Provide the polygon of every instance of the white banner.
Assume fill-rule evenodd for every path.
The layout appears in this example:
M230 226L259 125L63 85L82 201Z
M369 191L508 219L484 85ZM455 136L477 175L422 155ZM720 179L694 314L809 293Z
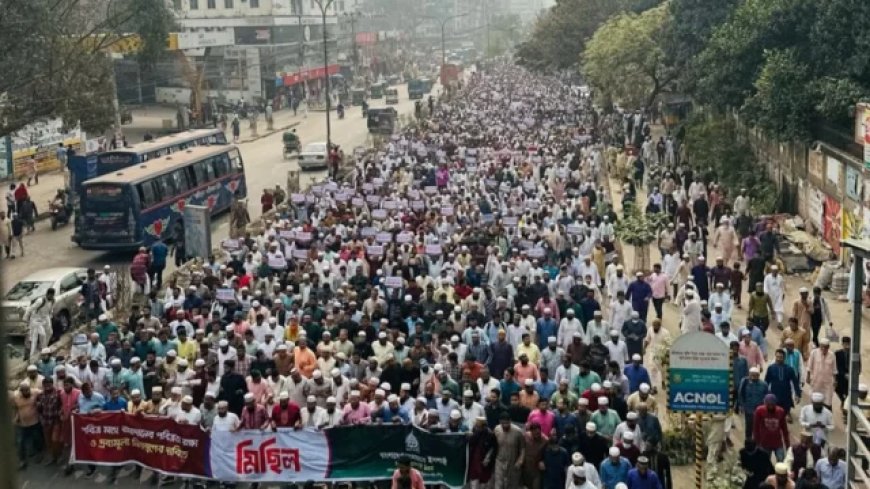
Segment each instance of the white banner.
M296 482L313 480L315 481L327 479L330 457L330 449L326 435L323 431L307 430L280 430L276 432L251 430L236 432L212 432L211 437L210 458L212 477L221 481L265 482Z

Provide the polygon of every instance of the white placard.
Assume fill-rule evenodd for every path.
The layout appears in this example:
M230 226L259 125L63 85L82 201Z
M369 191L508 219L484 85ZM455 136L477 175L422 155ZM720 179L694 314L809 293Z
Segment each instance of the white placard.
M528 250L527 253L528 256L534 258L540 258L544 257L546 253L544 249L540 247L535 247Z
M440 212L442 216L453 216L454 214L454 208L451 206L443 206L445 207L441 207Z
M365 200L361 197L353 197L351 202L354 207L363 207L365 204Z
M378 204L380 201L380 196L374 195L368 195L366 198L366 202L370 203L371 204Z
M375 219L381 220L386 219L387 215L387 211L383 209L376 209L372 211L372 218Z
M402 277L391 276L384 279L384 285L389 288L401 288L404 284Z
M295 237L296 241L310 241L312 238L312 233L310 232L304 232L300 231L300 232L295 233Z
M309 250L303 249L296 249L292 251L292 255L291 256L295 259L303 260L308 258L309 254Z
M272 256L268 258L268 266L271 268L282 269L286 267L286 259L282 256Z
M402 232L397 235L396 238L397 243L402 244L409 243L413 241L414 236L412 233L408 232Z
M431 245L426 245L425 250L425 254L430 255L436 256L442 254L442 249L441 245L435 244L429 244Z
M292 194L291 195L291 201L294 203L304 203L306 199L306 198L305 194L301 193L294 193Z
M397 201L391 200L384 200L381 204L384 209L391 210L397 209L398 205Z
M384 247L379 245L371 245L366 247L366 251L368 255L374 255L379 256L383 255L384 251Z
M378 232L376 228L372 227L365 227L361 229L360 233L362 237L371 237L377 235Z
M392 241L392 234L388 232L382 232L377 234L375 238L377 242L383 243L387 243Z
M425 209L426 206L424 201L419 200L415 200L410 202L410 205L413 210L421 210Z
M240 244L238 239L226 239L222 241L221 246L224 250L233 251L240 249Z
M234 302L236 299L235 291L231 288L217 288L215 292L215 299L220 302Z
M424 189L425 193L430 194L436 194L438 191L437 186L426 186Z
M292 230L290 230L283 229L278 231L278 233L279 237L287 239L291 239L295 237L295 232Z
M518 218L515 216L505 216L502 220L502 221L505 226L509 226L513 227L517 226L518 222Z

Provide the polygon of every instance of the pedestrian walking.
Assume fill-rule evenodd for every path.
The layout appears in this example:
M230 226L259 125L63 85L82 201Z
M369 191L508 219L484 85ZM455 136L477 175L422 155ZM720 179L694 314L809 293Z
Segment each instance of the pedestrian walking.
M32 156L26 161L25 168L27 179L26 185L29 187L32 185L36 185L39 183L38 178L38 161Z
M25 255L23 239L25 228L25 224L24 222L17 213L11 215L10 228L11 226L11 240L10 247L14 247L16 243L17 243L21 257ZM10 256L13 258L16 256L12 255Z
M25 229L27 233L31 233L35 231L35 221L38 211L35 203L29 196L20 204L20 209L18 213L21 217L25 224Z

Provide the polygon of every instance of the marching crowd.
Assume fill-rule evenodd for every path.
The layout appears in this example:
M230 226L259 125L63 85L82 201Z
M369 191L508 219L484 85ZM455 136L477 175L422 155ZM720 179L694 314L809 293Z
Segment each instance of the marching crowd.
M740 457L751 474L746 487L844 488L841 450L829 446L834 392L842 399L849 364L818 329L829 321L820 291L801 291L801 299L786 310L783 281L775 266L775 231L762 222L757 233L734 228L729 214L742 226L749 215L748 196L737 197L732 209L721 210L709 239L707 220L714 210L696 201L722 198L722 191L681 165L673 150L649 151L649 122L641 113L626 115L623 128L604 135L592 105L562 79L538 77L500 63L472 74L463 89L439 102L432 117L394 137L378 155L360 160L354 182L322 184L280 206L259 232L249 232L227 247L227 258L204 257L185 288L170 280L165 290L152 290L127 318L111 318L104 312L106 287L88 290L85 306L96 322L89 336L79 335L65 358L44 349L10 399L15 409L21 467L38 451L48 463L58 463L71 438L70 414L114 411L162 417L223 431L403 423L435 432L468 433L468 487L503 489L672 489L676 485L663 445L663 354L674 338L663 323L664 304L672 300L680 312L678 332L708 331L735 350L736 409L745 414L746 444ZM608 161L603 140L615 134L642 150L623 157L636 172L625 182L623 208L639 195L645 168L669 168L650 194L648 208L675 216L658 241L664 259L651 270L626 271L618 256L615 213L606 184ZM423 489L421 475L402 460L391 487ZM787 426L805 388L812 400L797 411L804 435L794 444ZM708 241L727 243L734 254L704 264ZM742 272L730 263L740 258L748 262L749 294L741 300ZM730 320L733 310L746 306L751 321L741 326ZM768 328L784 327L782 347L768 340ZM719 447L709 447L714 454L731 443L729 415ZM141 250L143 265L153 258L150 250Z

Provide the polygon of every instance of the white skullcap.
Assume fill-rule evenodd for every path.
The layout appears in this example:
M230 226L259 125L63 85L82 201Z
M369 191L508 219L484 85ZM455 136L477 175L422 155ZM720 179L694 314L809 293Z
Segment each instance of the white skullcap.
M602 396L597 398L597 401L599 405L605 405L609 404L609 399L606 397Z
M595 423L593 422L587 422L585 426L586 430L589 431L593 432L597 430L597 427Z
M392 390L391 388L391 384L387 382L382 382L379 387L385 391L386 392L388 392Z
M465 390L463 393L463 396L466 397L472 397L474 396L473 391L469 390Z
M279 394L279 400L289 400L289 392L285 391L284 391Z
M322 374L321 371L317 369L312 372L312 378L317 379L318 379L322 378Z
M339 369L337 368L332 368L330 372L331 377L337 377L341 376L341 373Z
M45 355L47 354L51 354L51 349L46 347L41 350L41 354Z
M309 403L315 403L316 401L316 397L313 395L309 395L308 397L307 395L306 401Z
M183 393L183 389L181 387L175 386L177 387L172 387L170 390L170 394L175 395L180 395Z
M185 404L191 404L193 403L193 399L192 396L188 395L184 395L186 396L182 397L181 402Z
M329 396L328 398L327 396L326 403L329 404L333 404L337 403L337 399L333 396Z
M382 389L376 389L375 391L375 395L377 396L381 396L381 397L385 396L386 392Z
M360 397L360 391L358 390L354 390L350 391L350 397Z
M250 393L248 393L244 395L244 401L247 402L251 402L255 400L254 394Z
M552 310L549 308L544 308L544 311L543 309L544 314L548 314L552 313Z
M177 354L176 350L172 349L168 351L167 354L168 357L176 357L177 355Z
M620 451L618 447L611 447L609 450L609 455L613 457L619 456L620 455Z
M644 393L648 393L650 390L650 385L646 383L641 383L639 387L640 392Z
M602 385L605 389L614 387L612 381L608 380L605 380Z
M204 359L200 358L196 360L194 364L195 367L201 367L206 365L206 363Z
M860 383L858 387L858 390L863 392L867 392L868 391L868 387L867 384L861 383Z
M398 397L398 396L394 394L390 394L387 398L387 401L390 402L397 402L399 398Z
M555 336L549 336L547 339L548 343L556 343L557 339Z
M593 383L591 386L591 390L594 392L600 391L602 387L601 384L597 383Z
M635 436L635 434L634 433L630 431L627 431L623 433L623 439L627 441L631 441L634 440Z
M760 372L759 368L755 367L751 367L749 370L750 375L751 374L756 373L756 374L760 373Z
M462 418L462 415L460 411L455 409L451 411L450 415L450 419L457 420Z
M579 399L578 402L579 405L588 406L590 400L584 397Z
M824 400L824 396L822 393L818 392L814 392L811 394L811 398L812 402L823 402Z
M525 386L533 386L534 384L534 383L533 379L526 379L524 383Z
M636 420L638 417L637 413L632 411L633 412L628 412L626 416L626 419L631 420Z
M386 339L387 337L387 333L382 331L382 332L379 333L378 336L379 339Z
M578 465L582 465L584 461L584 459L583 455L579 452L575 452L572 456L572 461L573 463Z
M641 361L642 359L641 355L636 353L632 355L632 361Z

